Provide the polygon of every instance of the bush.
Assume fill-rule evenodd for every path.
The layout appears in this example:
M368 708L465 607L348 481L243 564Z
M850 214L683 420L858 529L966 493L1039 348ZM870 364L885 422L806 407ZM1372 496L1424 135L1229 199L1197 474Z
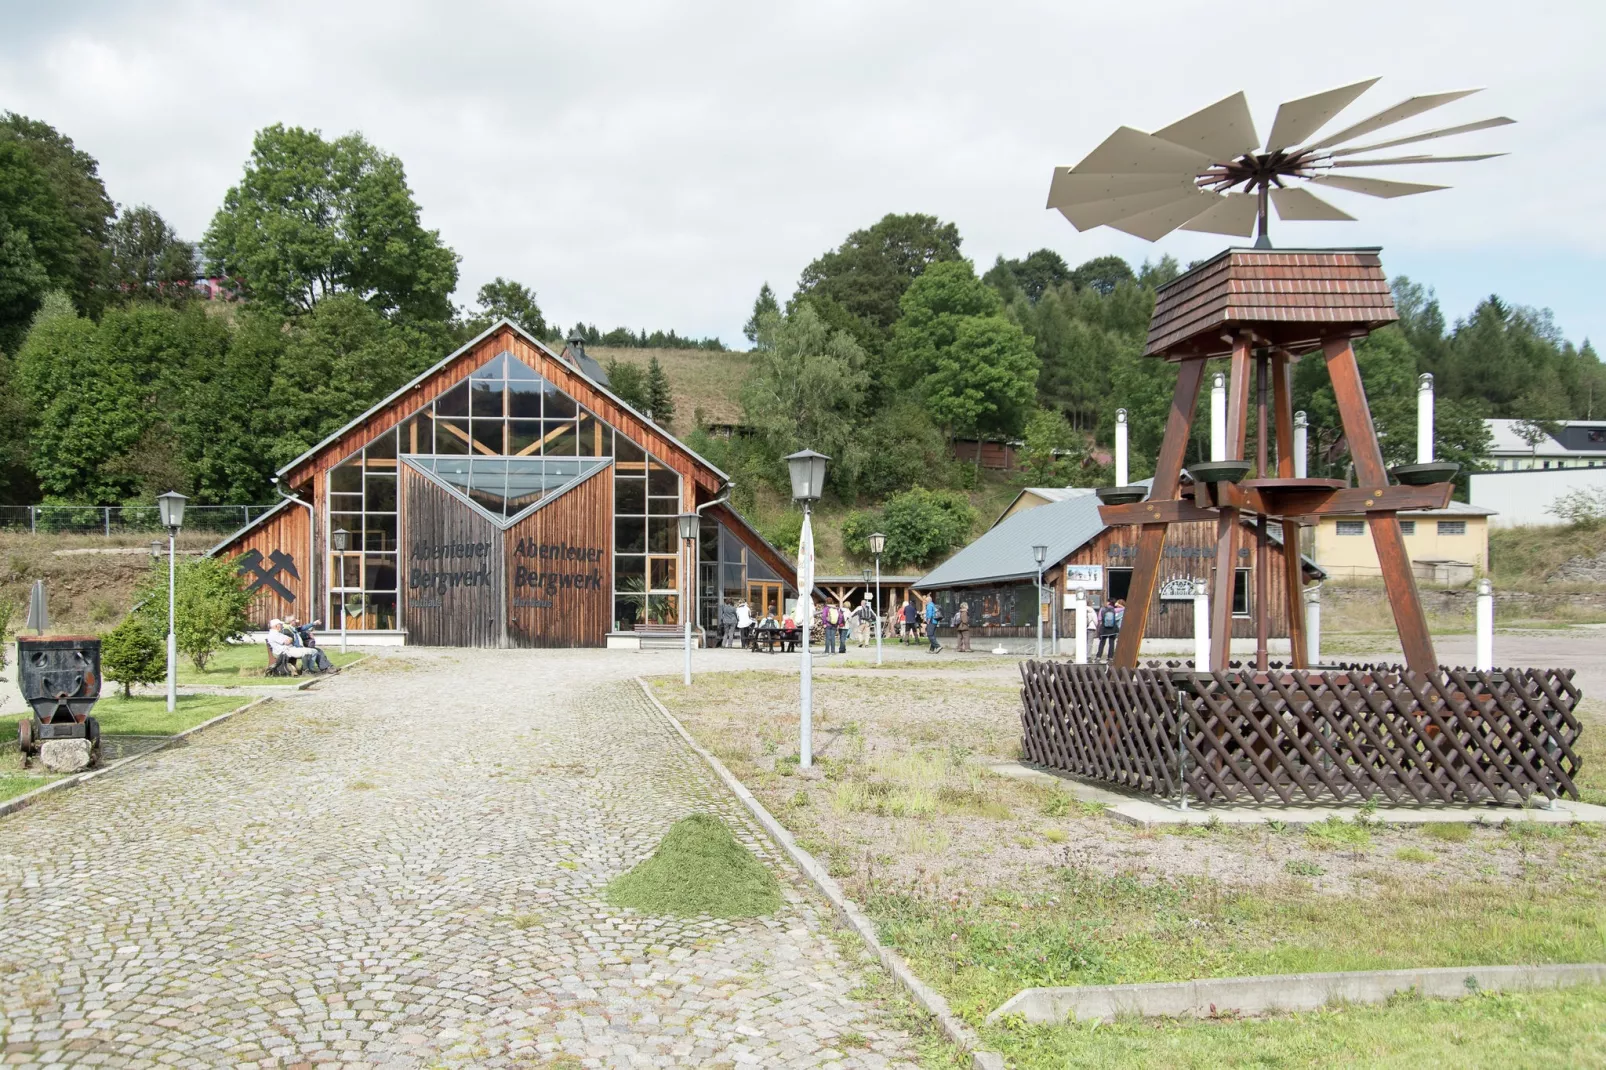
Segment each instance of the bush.
M854 557L867 557L872 556L867 537L877 531L883 520L881 514L870 511L859 510L849 513L842 523L840 530L844 551Z
M203 558L179 564L176 573L175 629L178 649L190 658L197 669L203 669L217 648L249 627L248 611L253 596L243 588L235 562L216 558ZM150 578L136 592L140 618L158 634L165 634L167 626L167 564L164 558L153 567Z
M778 549L794 557L798 554L800 542L803 517L801 511L789 511L762 528L761 533L765 539Z
M962 545L968 538L978 516L966 497L956 492L927 490L916 488L890 498L883 509L883 530L887 537L884 558L889 567L895 568L907 565L924 565Z
M1606 488L1579 488L1559 496L1547 511L1573 526L1588 529L1597 528L1606 518Z
M161 682L165 677L165 653L162 640L149 621L131 613L118 626L101 638L101 661L104 674L122 685L124 697L131 697L132 686L136 684L150 684Z

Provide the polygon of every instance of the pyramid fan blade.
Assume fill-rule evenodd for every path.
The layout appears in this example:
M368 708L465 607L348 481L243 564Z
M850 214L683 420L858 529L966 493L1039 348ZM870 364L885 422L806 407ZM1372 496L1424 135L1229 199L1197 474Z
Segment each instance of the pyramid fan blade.
M1324 175L1311 177L1308 181L1381 198L1391 198L1450 188L1446 186L1410 183L1374 178L1354 176Z
M1363 81L1284 103L1279 108L1265 148L1268 153L1305 141L1376 82L1379 78L1372 78Z
M1333 150L1331 156L1338 157L1352 155L1405 145L1438 138L1514 124L1515 120L1505 117L1498 117L1481 121L1428 131L1418 134L1369 145Z
M1081 231L1184 201L1192 201L1200 191L1193 189L1169 189L1094 202L1057 207L1059 211Z
M1190 177L1213 162L1209 156L1155 137L1130 127L1120 127L1071 170L1077 174L1169 174Z
M1280 219L1291 221L1353 221L1355 217L1318 198L1303 188L1292 187L1271 190L1270 197Z
M1500 157L1510 153L1490 153L1486 154L1438 157L1427 155L1335 161L1333 166L1346 168L1372 166L1381 166L1407 164L1471 162Z
M1189 193L1194 188L1191 176L1179 175L1115 174L1077 174L1066 168L1056 168L1046 204L1051 209L1170 189L1176 190L1179 196Z
M1482 89L1473 89L1412 97L1308 147L1313 149L1335 145L1372 132L1480 91Z
M1258 143L1246 96L1241 91L1153 133L1152 136L1206 154L1214 161L1229 160L1255 149Z
M1150 241L1155 241L1212 207L1218 196L1204 191L1198 191L1194 196L1145 212L1115 220L1108 224L1113 228Z
M1201 214L1179 228L1185 230L1248 237L1253 235L1258 216L1258 195L1235 192L1229 192Z

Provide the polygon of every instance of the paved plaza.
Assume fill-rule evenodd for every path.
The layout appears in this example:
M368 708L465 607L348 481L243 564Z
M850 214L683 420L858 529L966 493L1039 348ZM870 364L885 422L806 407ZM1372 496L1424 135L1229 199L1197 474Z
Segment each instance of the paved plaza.
M695 1066L876 1067L911 1065L911 1040L853 992L866 981L857 944L839 938L828 909L628 680L634 674L675 671L677 652L407 650L381 656L308 692L285 696L116 775L61 794L0 822L0 1021L6 1065L465 1067ZM781 877L789 905L773 917L737 922L646 917L605 905L602 886L651 852L673 821L697 811L717 813ZM747 667L740 652L709 652L710 659Z

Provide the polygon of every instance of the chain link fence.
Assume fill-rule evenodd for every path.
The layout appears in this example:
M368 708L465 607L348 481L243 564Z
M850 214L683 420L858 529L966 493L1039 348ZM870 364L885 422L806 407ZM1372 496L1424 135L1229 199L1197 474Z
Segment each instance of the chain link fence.
M120 535L163 532L157 505L135 506L18 505L0 507L0 530L46 534ZM183 531L195 533L231 534L269 510L271 505L190 505L185 508Z

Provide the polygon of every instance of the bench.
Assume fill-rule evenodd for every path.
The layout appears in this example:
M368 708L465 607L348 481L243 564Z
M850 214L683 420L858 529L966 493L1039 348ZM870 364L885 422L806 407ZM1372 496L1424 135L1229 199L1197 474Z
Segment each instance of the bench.
M285 677L294 675L291 664L291 660L287 655L276 654L272 644L265 642L267 650L267 666L265 675L269 677Z
M633 624L633 631L640 639L640 649L658 649L681 648L684 644L684 635L683 626L679 624L655 623L645 622ZM694 625L694 645L706 645L706 642L698 642L702 635L702 629Z
M789 653L795 650L801 638L800 628L792 628L775 628L769 629L755 628L752 632L748 648L755 652L766 650L770 653L784 652Z

